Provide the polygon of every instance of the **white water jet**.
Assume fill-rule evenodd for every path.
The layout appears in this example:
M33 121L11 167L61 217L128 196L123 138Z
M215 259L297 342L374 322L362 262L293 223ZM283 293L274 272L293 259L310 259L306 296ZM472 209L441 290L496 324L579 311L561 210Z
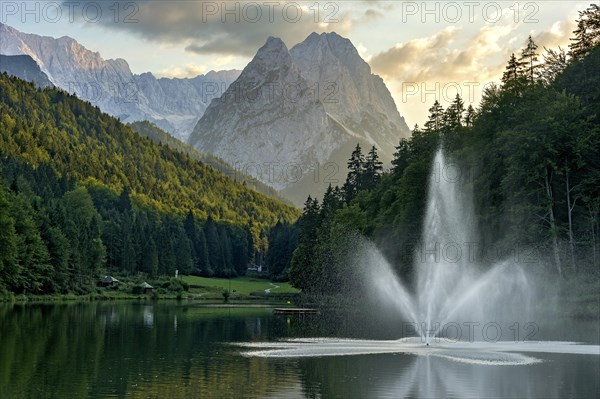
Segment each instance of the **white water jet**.
M395 274L392 267L373 244L363 246L362 263L368 265L365 277L370 286L370 291L382 303L391 303L404 319L414 323L424 341L429 344L431 339L441 333L441 329L449 323L460 326L466 323L523 323L532 320L527 320L533 289L532 284L521 267L510 260L505 260L486 267L479 264L479 254L482 250L476 229L469 182L456 166L446 160L443 150L439 149L435 156L429 183L428 200L420 247L416 252L414 258L416 277L414 284L414 293L410 293Z

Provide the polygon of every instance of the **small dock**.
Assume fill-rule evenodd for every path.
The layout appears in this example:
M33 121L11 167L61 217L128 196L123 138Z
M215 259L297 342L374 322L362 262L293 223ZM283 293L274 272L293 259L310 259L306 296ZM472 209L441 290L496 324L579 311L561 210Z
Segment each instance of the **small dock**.
M320 312L316 309L310 308L276 308L272 310L274 314L317 314Z

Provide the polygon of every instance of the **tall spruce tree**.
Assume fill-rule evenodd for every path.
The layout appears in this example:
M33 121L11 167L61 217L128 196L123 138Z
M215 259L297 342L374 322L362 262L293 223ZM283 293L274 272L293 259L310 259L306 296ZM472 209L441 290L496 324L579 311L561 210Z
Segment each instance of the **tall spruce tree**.
M537 71L541 65L538 65L538 52L537 54L538 45L534 41L531 35L529 35L525 47L522 51L518 63L529 83L532 84L536 81L538 76Z
M360 144L357 144L347 164L348 172L346 182L343 188L344 189L346 202L350 202L362 188L364 167L365 161Z
M375 187L379 181L381 175L383 171L383 163L379 159L376 147L373 145L365 159L363 171L361 177L361 183L359 187L361 189L371 189Z
M432 106L429 110L429 116L428 120L424 125L425 131L430 132L440 132L444 125L444 110L440 103L436 100Z

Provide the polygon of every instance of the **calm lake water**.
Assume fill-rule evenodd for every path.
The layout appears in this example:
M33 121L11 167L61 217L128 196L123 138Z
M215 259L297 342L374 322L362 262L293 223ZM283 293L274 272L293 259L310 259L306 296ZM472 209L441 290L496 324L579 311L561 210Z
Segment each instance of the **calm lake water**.
M282 338L309 337L400 338L394 324L341 314L302 316L275 316L269 308L206 308L190 302L118 302L100 303L39 305L0 305L0 398L227 398L368 398L435 397L594 398L600 395L600 355L534 354L543 362L525 366L496 366L462 363L436 357L393 354L288 359L243 357L231 342L275 341ZM589 322L545 329L547 339L580 340L598 344L598 323Z

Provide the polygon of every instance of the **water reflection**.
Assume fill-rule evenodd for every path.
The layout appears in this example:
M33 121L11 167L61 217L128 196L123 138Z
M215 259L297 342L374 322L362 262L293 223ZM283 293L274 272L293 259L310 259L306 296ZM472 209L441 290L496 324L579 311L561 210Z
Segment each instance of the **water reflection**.
M597 360L590 357L575 358L568 355L549 355L545 362L528 366L501 366L483 367L478 365L457 363L452 361L435 357L420 357L388 354L374 356L370 355L319 359L302 359L300 363L305 397L342 397L365 398L471 398L494 397L521 398L587 398L598 397L600 387L594 376L600 371Z
M143 318L144 326L150 328L152 328L154 324L154 310L152 305L147 305L143 307Z
M513 396L518 397L597 397L599 387L595 378L600 372L597 356L543 355L543 363L520 367L507 366L501 367L460 363L443 358L388 354L321 358L287 359L245 358L228 342L275 341L294 337L362 335L370 339L366 331L376 331L378 325L345 317L324 314L317 318L273 316L270 309L220 309L198 308L192 304L128 302L51 305L0 305L0 398L71 398L80 397L103 398L262 398L331 397L360 398ZM373 336L394 335L382 324L384 328Z

